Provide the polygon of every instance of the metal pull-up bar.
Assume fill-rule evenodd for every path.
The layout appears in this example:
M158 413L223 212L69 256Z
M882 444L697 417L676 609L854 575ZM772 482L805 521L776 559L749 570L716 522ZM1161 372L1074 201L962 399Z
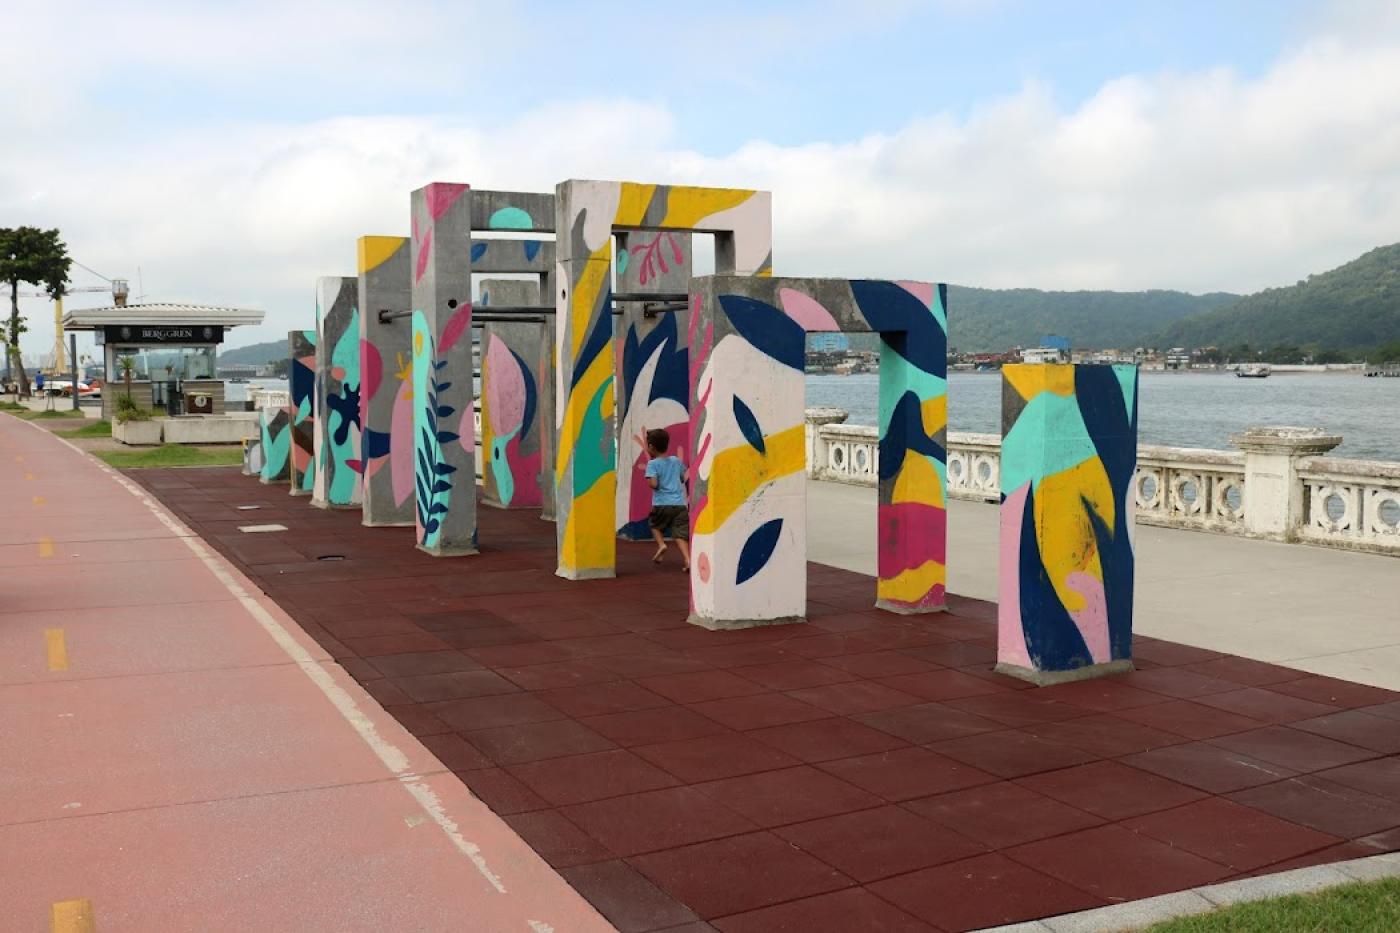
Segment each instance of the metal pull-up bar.
M687 293L617 293L610 296L611 303L642 303L644 317L650 318L662 313L672 313L685 310L689 307ZM473 313L473 320L496 322L515 321L529 323L544 323L544 317L556 314L556 306L534 305L502 306L486 305ZM377 317L380 323L387 323L412 315L412 310L379 309ZM613 308L612 314L619 315L624 312Z

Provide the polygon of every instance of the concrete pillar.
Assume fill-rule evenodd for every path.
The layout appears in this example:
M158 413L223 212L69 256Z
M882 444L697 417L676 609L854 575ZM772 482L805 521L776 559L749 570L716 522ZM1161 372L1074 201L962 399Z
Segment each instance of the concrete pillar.
M1252 427L1230 439L1245 455L1245 481L1244 526L1248 534L1281 540L1293 540L1305 521L1303 485L1297 475L1297 463L1300 458L1325 454L1343 442L1341 436L1327 434L1316 428L1290 427Z
M317 469L312 492L312 505L323 508L359 508L362 500L360 464L360 408L358 279L354 277L333 276L317 279L317 344L319 349L316 372L316 403L318 411L314 441Z
M554 389L549 363L551 321L544 323L530 321L488 322L481 331L481 453L483 460L484 503L500 508L542 508L542 469L541 395ZM492 306L540 306L540 284L534 281L486 280L481 282L478 309L488 313Z
M410 243L407 237L366 236L358 240L358 276L357 287L360 334L360 404L363 487L363 524L370 526L412 526L414 522L414 482L411 320L405 316L386 322L379 321L379 310L408 311L411 304Z
M315 426L318 415L316 404L316 332L312 330L294 330L289 333L289 385L291 400L291 438L288 475L291 495L311 495L316 472L314 449Z
M1042 685L1130 670L1134 581L1133 488L1137 449L1137 368L1133 365L1019 364L1003 366L999 623L997 670Z
M662 312L647 318L642 304L627 303L617 306L621 313L613 319L617 329L616 362L618 408L617 449L619 454L616 523L618 537L628 540L651 540L648 518L652 493L644 477L647 459L642 430L663 427L670 436L671 452L684 457L689 449L689 370L687 342L689 310ZM632 231L617 234L616 289L621 294L687 293L692 269L692 237L689 233L665 231L646 232Z
M433 556L459 556L477 553L473 361L471 331L471 196L467 184L434 183L411 193L413 283L412 287L413 403L415 450L415 522L418 547Z
M263 407L258 410L259 436L257 443L259 447L259 477L262 484L286 483L290 476L290 457L292 436L291 425L291 409L284 407Z

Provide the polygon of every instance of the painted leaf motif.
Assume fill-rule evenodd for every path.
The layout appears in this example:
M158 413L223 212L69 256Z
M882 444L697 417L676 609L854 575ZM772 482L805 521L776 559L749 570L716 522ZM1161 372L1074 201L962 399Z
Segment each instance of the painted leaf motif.
M739 557L736 575L736 585L742 584L759 573L768 562L777 547L783 525L783 518L776 518L758 527L749 537L742 547Z
M767 453L762 430L755 416L749 406L736 394L733 398L733 410L739 429L747 441L761 454Z

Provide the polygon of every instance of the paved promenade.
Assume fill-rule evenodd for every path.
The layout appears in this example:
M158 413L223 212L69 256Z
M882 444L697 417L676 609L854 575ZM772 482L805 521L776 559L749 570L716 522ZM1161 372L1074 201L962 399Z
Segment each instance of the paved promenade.
M1400 691L1400 558L1303 545L1274 543L1231 536L1137 525L1137 563L1134 627L1141 634ZM814 481L808 483L809 557L814 561L867 574L875 573L875 488ZM949 508L949 591L987 600L997 599L998 513L996 505L952 499Z
M8 930L428 930L600 931L612 928L438 760L390 716L274 603L131 483L37 427L0 414L0 735L0 928Z

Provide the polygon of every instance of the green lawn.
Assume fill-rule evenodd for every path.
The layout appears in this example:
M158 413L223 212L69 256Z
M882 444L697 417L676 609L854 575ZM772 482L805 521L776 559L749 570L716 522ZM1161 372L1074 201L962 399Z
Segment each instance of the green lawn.
M111 466L124 469L202 466L229 466L242 464L242 450L238 446L212 451L207 451L184 445L171 444L156 447L127 451L92 451L93 454Z
M68 438L106 437L111 437L111 425L109 421L103 420L94 420L79 428L53 431L58 436Z
M1400 878L1391 878L1379 882L1348 884L1310 895L1297 895L1236 905L1206 914L1164 922L1148 928L1148 933L1332 933L1336 931L1400 931Z
M7 405L2 409L24 420L42 420L72 418L82 418L86 416L80 411L75 411L70 408L60 408L50 411L32 411L22 406Z

